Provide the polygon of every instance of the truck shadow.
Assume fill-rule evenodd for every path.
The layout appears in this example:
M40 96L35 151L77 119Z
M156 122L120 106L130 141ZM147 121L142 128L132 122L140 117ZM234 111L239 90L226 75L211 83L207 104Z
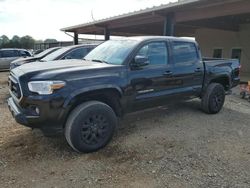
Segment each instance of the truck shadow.
M198 100L193 100L189 101L183 101L175 103L170 104L165 106L160 106L156 108L150 108L145 110L132 113L127 115L122 118L120 126L121 128L123 127L127 127L128 124L138 121L143 120L154 120L157 122L162 120L160 119L167 116L171 116L175 115L178 117L179 117L178 113L187 113L185 112L192 113L202 113L200 106L200 101Z
M58 135L55 137L46 137L38 130L33 130L25 128L11 136L8 140L5 140L0 143L0 157L4 159L11 160L19 160L23 161L32 159L47 158L71 158L74 156L78 156L78 153L74 152L68 145L63 135ZM166 116L175 116L180 117L184 112L200 114L201 113L199 108L200 104L199 101L193 101L191 102L183 102L166 106L159 107L133 113L127 115L120 121L118 129L114 137L109 145L103 149L95 153L86 155L99 159L98 155L99 156L106 157L115 156L119 149L119 143L124 139L131 134L136 134L142 129L146 129L148 130L155 129L155 126L145 126L144 122L150 121L153 123L157 123L158 127Z

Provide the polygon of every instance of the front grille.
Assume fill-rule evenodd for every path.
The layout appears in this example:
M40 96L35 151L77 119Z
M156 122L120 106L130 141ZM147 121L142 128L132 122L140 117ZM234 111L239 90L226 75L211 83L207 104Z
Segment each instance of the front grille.
M11 75L10 77L9 75L9 85L11 93L14 94L17 99L20 99L22 94L21 95L21 90L19 85L18 80Z

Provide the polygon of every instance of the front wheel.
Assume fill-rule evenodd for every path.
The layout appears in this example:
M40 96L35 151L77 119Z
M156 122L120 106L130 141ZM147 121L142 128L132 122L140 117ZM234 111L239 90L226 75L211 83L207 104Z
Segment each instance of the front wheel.
M207 89L205 93L202 98L201 104L202 108L203 111L209 114L215 114L219 112L222 108L224 104L225 98L225 92L224 88L221 84L217 83L211 83L207 88Z
M96 101L89 101L91 102L86 102L80 105L73 110L70 114L67 120L65 128L65 136L68 143L75 151L87 153L96 151L106 146L111 139L115 130L117 123L117 118L112 108L104 103Z

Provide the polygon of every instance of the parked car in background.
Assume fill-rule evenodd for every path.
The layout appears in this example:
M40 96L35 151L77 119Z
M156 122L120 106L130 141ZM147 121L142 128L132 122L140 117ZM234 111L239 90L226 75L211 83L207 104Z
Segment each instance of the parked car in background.
M85 61L79 60L56 61L52 63L40 63L21 66L11 71L9 79L10 93L11 97L8 101L9 108L13 116L18 123L34 128L40 128L46 134L50 134L54 131L63 130L67 141L72 148L79 152L93 152L103 147L112 139L119 118L126 113L166 104L172 101L176 101L200 98L202 110L209 114L216 114L222 109L226 93L239 84L239 61L232 59L202 59L198 44L193 40L170 37L135 37L105 42L93 50L85 57Z
M24 49L7 48L3 49L0 49L0 70L2 70L6 69L6 70L10 68L10 63L15 60L21 57L30 57L31 55L32 54L28 51Z
M26 63L28 63L40 60L50 54L61 48L62 47L53 47L55 48L50 48L41 52L41 53L35 55L31 57L25 57L19 58L15 60L10 63L10 69L12 69Z
M34 55L36 55L44 51L43 49L38 49L40 50L35 50L34 53Z
M82 45L76 45L65 47L64 47L53 52L49 54L43 58L38 60L40 62L51 62L57 60L75 59L82 59L93 49L98 45L86 44L88 45L84 44ZM12 69L19 66L21 65L16 64L11 67ZM21 64L32 63L36 62L38 61L33 61L31 62L25 62Z
M75 59L82 59L93 49L98 45L84 44L82 45L76 45L65 47L62 48L48 55L40 60L42 62L46 62L58 60Z

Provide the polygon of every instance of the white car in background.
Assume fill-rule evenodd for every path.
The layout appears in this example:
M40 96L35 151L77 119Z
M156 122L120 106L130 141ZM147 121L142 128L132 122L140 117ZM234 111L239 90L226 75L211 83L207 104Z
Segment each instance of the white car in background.
M10 69L10 63L15 60L21 57L30 57L31 55L32 54L28 51L24 49L7 48L3 49L0 49L0 70L6 70Z

